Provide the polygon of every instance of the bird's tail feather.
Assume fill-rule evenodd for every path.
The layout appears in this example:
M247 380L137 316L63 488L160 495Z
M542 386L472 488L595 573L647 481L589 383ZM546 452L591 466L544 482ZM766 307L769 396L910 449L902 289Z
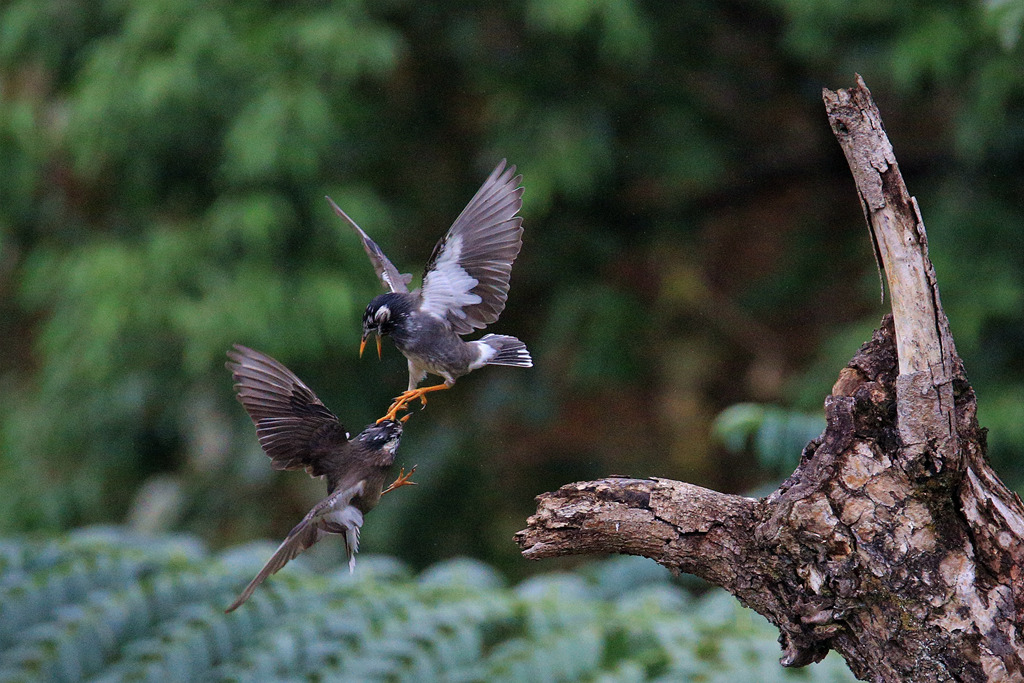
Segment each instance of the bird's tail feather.
M346 511L351 510L358 515L357 523L350 524L345 527L344 538L348 562L349 572L353 573L356 559L355 556L358 551L362 520L362 516L356 508L349 506Z
M513 336L488 334L483 337L478 341L494 349L495 354L486 360L487 365L501 365L519 367L532 367L533 363L529 351L523 342Z
M349 571L351 574L354 570L356 560L355 556L358 551L359 537L359 527L355 527L346 531L345 540Z

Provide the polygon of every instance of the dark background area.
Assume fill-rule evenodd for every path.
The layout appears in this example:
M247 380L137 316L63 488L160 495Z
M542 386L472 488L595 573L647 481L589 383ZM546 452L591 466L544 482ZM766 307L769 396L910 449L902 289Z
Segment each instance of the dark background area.
M570 481L612 474L670 477L733 492L763 491L791 471L804 441L822 429L821 404L837 374L886 311L864 221L842 153L828 129L820 89L852 86L858 71L874 92L911 192L918 197L953 334L975 388L995 467L1011 487L1024 485L1024 57L1018 38L1024 6L1018 3L773 1L660 3L625 0L505 3L325 2L27 1L0 3L0 532L58 532L89 523L124 523L144 531L188 530L219 548L255 538L282 538L324 491L301 474L271 472L222 364L233 341L271 353L301 376L353 431L378 417L406 383L405 361L386 339L383 362L357 355L361 311L380 288L359 243L322 199L328 193L374 238L402 271L419 275L431 249L498 160L507 157L523 173L525 234L505 313L488 331L515 334L534 352L535 369L487 368L462 379L409 421L397 462L418 465L417 486L390 495L366 522L363 549L397 555L416 568L456 555L477 556L516 578L542 567L521 560L511 538L533 510L533 496Z

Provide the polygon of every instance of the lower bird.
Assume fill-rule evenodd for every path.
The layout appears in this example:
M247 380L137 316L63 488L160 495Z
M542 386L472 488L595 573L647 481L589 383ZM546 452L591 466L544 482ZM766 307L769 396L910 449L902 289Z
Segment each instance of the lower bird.
M329 534L340 534L345 545L350 571L354 569L360 531L365 515L376 505L383 494L402 486L413 484L410 478L416 467L406 474L403 468L395 481L385 489L384 484L392 467L403 430L401 421L389 420L370 425L353 439L338 419L296 375L270 356L237 344L227 354L230 360L226 365L232 373L238 398L255 424L258 440L276 470L305 469L312 477L326 477L328 493L291 531L259 573L225 611L230 612L242 605L262 582L299 554Z

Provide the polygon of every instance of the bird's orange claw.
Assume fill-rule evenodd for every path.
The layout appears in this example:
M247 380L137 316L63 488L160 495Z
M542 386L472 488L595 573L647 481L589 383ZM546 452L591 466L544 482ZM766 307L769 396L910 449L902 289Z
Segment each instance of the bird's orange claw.
M405 473L404 468L401 468L399 475L394 482L382 491L382 495L403 486L416 485L416 482L410 481L411 477L416 470L418 465L414 465L407 474Z
M387 420L395 420L398 412L407 409L409 403L414 400L419 399L423 407L428 403L425 394L434 391L445 390L451 387L447 384L443 384L408 390L396 397L393 403L384 416L377 421L377 423Z
M405 405L407 405L418 398L423 406L427 405L427 400L425 394L430 387L426 389L420 389L408 390L395 399Z
M408 401L401 400L401 396L392 403L385 415L376 421L377 424L389 420L395 421L399 412L407 409ZM402 419L403 423L411 414L406 416Z

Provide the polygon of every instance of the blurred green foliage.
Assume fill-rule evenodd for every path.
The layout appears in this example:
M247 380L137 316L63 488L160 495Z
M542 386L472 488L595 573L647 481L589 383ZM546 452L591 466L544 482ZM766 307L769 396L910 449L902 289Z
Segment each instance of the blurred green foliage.
M723 410L716 418L712 426L712 433L728 451L741 454L750 448L760 464L782 478L792 472L799 464L801 453L808 442L822 434L826 426L825 418L819 414L807 414L770 405L747 403L737 403Z
M524 173L526 232L506 311L491 331L515 333L530 345L538 365L531 371L491 368L469 376L410 421L398 462L419 465L417 486L386 501L366 524L365 547L394 554L418 568L456 554L478 556L517 578L528 572L510 538L532 510L532 496L571 480L616 473L673 477L740 492L779 479L797 440L756 439L754 448L793 448L789 453L732 452L711 438L714 417L735 403L757 403L817 414L837 374L885 311L859 205L820 103L820 88L849 86L859 71L874 91L911 191L920 199L947 313L975 388L996 467L1012 486L1024 483L1024 204L1024 67L1020 2L773 0L754 2L641 3L637 0L501 3L183 1L179 0L9 0L0 14L0 533L122 520L142 530L188 530L218 547L245 539L283 536L323 492L320 483L270 471L242 409L234 403L222 354L235 341L269 352L294 369L353 430L374 419L405 384L405 363L389 344L383 361L356 358L360 311L379 288L360 246L322 200L328 193L374 237L403 271L418 272L435 242L497 161L505 156Z
M225 615L222 609L263 562L270 548L248 546L210 557L199 542L181 537L142 537L115 530L85 529L58 542L9 540L0 545L0 596L6 611L0 626L0 681L44 680L143 681L270 681L274 680L403 681L599 681L603 682L680 681L854 681L841 659L834 653L821 663L802 669L781 669L775 629L720 590L695 598L669 580L668 572L651 561L624 557L593 564L576 573L538 576L509 588L501 574L477 560L455 559L433 565L415 577L397 560L379 556L361 556L356 574L311 572L301 558L263 585L239 611Z

